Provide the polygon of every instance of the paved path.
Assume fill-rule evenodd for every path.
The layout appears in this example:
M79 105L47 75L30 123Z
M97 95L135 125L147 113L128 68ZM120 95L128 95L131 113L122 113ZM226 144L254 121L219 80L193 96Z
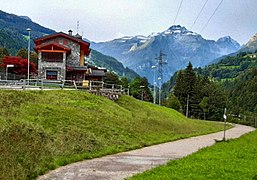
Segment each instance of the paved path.
M83 180L120 180L133 175L147 170L155 167L159 165L167 163L169 160L181 158L195 152L201 148L215 144L215 139L220 140L223 138L223 132L219 132L211 134L184 139L158 145L147 147L140 149L122 153L107 156L100 158L96 158L91 160L87 160L80 162L68 165L52 171L45 175L37 178L41 180L47 179L56 180ZM236 138L255 129L250 127L239 125L235 125L235 127L231 129L226 131L226 135L227 139Z

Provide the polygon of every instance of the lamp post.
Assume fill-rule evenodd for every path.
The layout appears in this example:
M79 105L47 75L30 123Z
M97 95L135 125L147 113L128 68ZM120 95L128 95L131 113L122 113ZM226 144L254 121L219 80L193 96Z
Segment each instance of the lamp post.
M159 106L161 106L161 90L162 86L161 88L162 84L161 82L158 84L160 84L159 91ZM160 76L158 79L160 81L162 80Z
M29 85L30 73L30 34L31 30L32 29L28 28L27 29L29 35L28 44L28 74L27 75L28 83Z
M156 66L154 66L150 67L154 70L154 92L153 97L154 95L153 103L156 104L156 85L155 72Z
M8 80L8 68L10 67L14 67L14 65L12 64L7 64L6 69L6 80Z
M187 100L186 113L186 118L188 118L189 108L189 93L187 96Z

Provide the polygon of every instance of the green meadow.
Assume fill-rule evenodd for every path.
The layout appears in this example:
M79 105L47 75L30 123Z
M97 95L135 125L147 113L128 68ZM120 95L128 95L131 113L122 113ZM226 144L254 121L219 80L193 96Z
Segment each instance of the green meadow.
M167 108L140 101L128 96L123 96L116 102L114 102L102 97L92 95L88 93L80 91L66 91L62 90L50 91L9 91L1 90L0 96L0 179L34 179L50 170L73 162L125 151L142 147L197 135L209 133L222 130L223 125L215 122L211 122L187 119L177 111Z

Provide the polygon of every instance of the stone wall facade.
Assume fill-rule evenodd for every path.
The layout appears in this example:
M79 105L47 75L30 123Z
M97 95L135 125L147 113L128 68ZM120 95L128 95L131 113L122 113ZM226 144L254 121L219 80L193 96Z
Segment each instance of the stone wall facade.
M62 37L57 37L55 38L44 42L44 44L53 43L57 43L63 46L67 47L71 49L71 53L67 55L66 53L63 53L63 61L61 62L44 62L42 59L42 54L40 51L38 54L38 77L41 78L46 79L46 71L49 70L53 71L57 71L57 80L65 80L66 72L66 66L73 67L79 67L80 65L80 47L79 43L78 43Z
M63 61L62 63L54 62L43 62L42 59L42 54L40 51L38 54L38 77L41 79L46 79L46 71L49 70L53 71L57 71L57 80L65 80L66 76L66 53L63 53Z

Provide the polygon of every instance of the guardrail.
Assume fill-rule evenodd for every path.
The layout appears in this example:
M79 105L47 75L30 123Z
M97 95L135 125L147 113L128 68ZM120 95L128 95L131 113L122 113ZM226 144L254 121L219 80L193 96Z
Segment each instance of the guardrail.
M122 85L104 83L103 81L91 81L83 80L85 81L64 80L56 80L36 79L23 79L19 80L0 80L0 89L12 89L33 90L47 90L68 89L75 89L84 90L98 95L109 96L110 94L115 95L124 94L128 94L129 96L129 89L127 88L123 88Z

